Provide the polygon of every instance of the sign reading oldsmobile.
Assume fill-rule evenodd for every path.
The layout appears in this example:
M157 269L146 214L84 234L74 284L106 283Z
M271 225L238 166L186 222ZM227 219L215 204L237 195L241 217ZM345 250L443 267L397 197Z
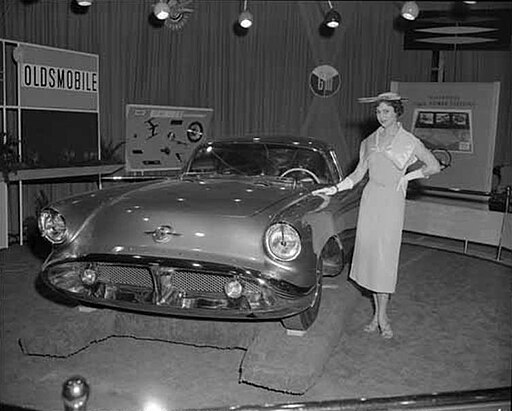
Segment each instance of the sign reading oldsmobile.
M24 64L21 79L22 80L21 87L29 87L54 89L89 92L98 92L98 76L96 72L91 72L79 70L39 65L29 64Z
M39 109L52 109L70 111L84 111L99 112L99 91L98 56L91 54L42 46L26 44L20 44L13 52L13 57L17 64L20 83L20 104L22 108Z

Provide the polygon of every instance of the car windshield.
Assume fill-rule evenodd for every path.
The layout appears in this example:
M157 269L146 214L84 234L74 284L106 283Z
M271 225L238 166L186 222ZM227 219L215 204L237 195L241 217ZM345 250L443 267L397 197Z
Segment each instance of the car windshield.
M325 157L317 149L280 144L258 143L215 143L196 150L194 157L189 164L187 173L204 173L225 175L263 176L296 178L302 181L312 181L318 183L329 183L333 181L331 173Z

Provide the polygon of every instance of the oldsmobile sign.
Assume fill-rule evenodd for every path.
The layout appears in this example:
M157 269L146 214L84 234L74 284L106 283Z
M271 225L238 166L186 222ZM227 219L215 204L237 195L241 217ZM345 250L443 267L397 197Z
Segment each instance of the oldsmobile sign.
M98 111L99 88L98 59L97 55L47 47L23 44L14 49L13 56L18 66L20 85L20 104L22 108L31 108L88 111Z

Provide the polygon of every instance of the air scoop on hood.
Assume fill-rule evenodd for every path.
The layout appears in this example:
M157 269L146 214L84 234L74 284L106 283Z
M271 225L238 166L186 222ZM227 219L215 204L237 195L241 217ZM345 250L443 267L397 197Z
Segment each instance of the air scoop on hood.
M300 190L293 190L290 184L265 183L261 180L255 179L199 179L169 180L148 185L137 190L126 193L113 200L110 207L118 209L121 214L131 209L139 210L165 212L166 210L178 211L190 214L230 217L246 217L259 213L268 208L276 205L281 201L300 194Z

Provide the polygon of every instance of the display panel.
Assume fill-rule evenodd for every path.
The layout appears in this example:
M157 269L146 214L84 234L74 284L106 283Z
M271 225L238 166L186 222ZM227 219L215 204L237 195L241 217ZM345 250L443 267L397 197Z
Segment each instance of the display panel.
M41 110L26 110L21 111L23 143L22 158L25 166L31 168L47 168L84 165L98 160L97 132L98 124L98 116L94 113Z
M473 153L473 140L471 122L471 110L415 109L412 124L413 124L412 131L414 135L422 140L428 148L446 150L454 152L467 153Z
M432 150L447 150L451 157L451 164L440 173L432 176L421 183L432 187L476 191L484 193L490 192L492 187L492 174L497 123L500 83L451 83L443 82L413 83L391 82L391 90L407 99L404 106L404 113L401 119L405 128L409 130L424 142L425 146Z
M9 171L17 169L63 167L95 163L100 159L99 114L99 55L9 40L0 39L0 45L3 74L0 79L2 97L0 106L1 128L3 143L14 144L18 161Z
M126 142L125 147L126 171L170 170L181 168L184 164L195 146L206 139L208 133L213 110L208 108L200 108L165 106L153 106L130 104L126 106Z

